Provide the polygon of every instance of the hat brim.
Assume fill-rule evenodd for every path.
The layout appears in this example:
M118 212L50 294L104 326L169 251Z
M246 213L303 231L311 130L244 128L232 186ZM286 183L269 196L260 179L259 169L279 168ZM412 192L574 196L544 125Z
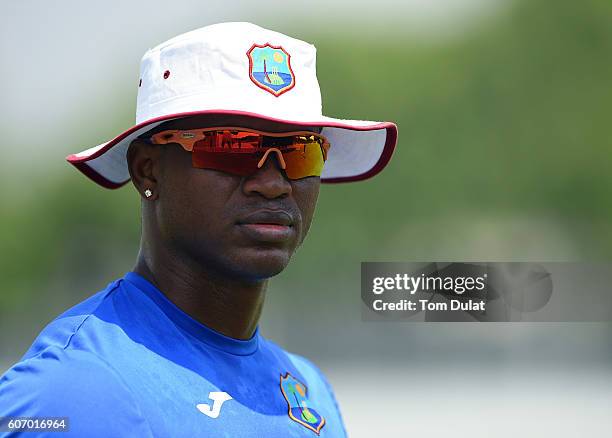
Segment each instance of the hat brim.
M121 187L130 180L126 155L129 144L140 135L168 120L206 114L242 116L283 124L322 127L322 134L327 137L331 145L321 178L322 183L335 183L359 181L370 178L377 174L388 164L397 143L397 126L390 122L381 122L337 119L323 116L316 120L283 120L255 113L231 110L206 110L171 114L145 121L134 126L107 142L75 154L68 155L65 159L93 181L106 188L113 189Z

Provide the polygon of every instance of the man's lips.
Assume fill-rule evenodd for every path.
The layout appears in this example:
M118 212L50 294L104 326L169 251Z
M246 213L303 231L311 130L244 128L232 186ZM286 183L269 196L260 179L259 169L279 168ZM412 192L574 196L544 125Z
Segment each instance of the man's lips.
M261 210L252 213L240 219L237 223L241 230L251 238L263 242L283 242L289 240L293 235L295 231L293 226L294 220L291 214L283 210Z
M292 226L294 221L292 215L288 212L284 210L259 210L248 215L238 220L238 224L268 224L275 225Z

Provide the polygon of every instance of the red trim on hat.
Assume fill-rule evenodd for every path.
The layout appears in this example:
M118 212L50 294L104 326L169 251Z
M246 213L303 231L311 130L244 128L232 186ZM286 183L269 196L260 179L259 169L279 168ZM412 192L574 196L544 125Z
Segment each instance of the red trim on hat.
M352 182L365 180L370 178L381 172L386 166L392 157L397 141L397 137L398 133L396 124L390 123L393 126L388 126L386 129L387 133L385 145L383 151L377 163L368 171L358 175L347 177L328 178L321 181L325 183L335 183Z
M97 172L87 164L83 162L75 162L68 160L74 155L71 155L65 158L72 164L80 171L95 182L104 187L110 189L116 189L126 184L130 179L120 183L113 182L109 180Z
M309 122L285 120L245 111L229 110L218 109L177 113L160 116L140 123L130 128L111 140L98 150L86 156L68 155L66 160L91 179L106 188L113 189L123 186L129 179L124 182L118 183L109 180L85 163L100 156L134 132L156 122L161 122L176 118L182 118L199 115L209 114L232 115L244 116L262 120L286 124L306 126L329 127L348 129L356 131L368 131L382 129L387 129L387 137L383 152L377 163L369 170L361 174L347 177L327 178L322 178L322 183L334 183L358 181L367 179L379 173L388 163L393 153L397 139L397 126L391 122L382 122L374 125L364 126L357 126L338 122L320 121Z

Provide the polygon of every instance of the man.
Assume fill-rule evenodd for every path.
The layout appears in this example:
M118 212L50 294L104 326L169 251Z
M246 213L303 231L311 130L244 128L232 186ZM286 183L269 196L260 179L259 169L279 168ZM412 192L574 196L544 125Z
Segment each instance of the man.
M27 427L41 437L66 427L69 435L88 437L191 437L198 436L257 437L346 436L342 419L331 389L323 374L306 358L287 352L261 335L257 329L268 279L282 271L308 232L314 213L320 182L358 181L377 174L389 160L396 142L397 128L393 123L340 120L322 116L319 90L315 72L315 46L248 23L221 23L180 35L148 51L143 58L138 86L137 125L108 142L66 159L103 187L116 188L130 180L142 198L142 237L135 268L99 292L59 316L42 331L23 358L0 378L0 417L34 417Z

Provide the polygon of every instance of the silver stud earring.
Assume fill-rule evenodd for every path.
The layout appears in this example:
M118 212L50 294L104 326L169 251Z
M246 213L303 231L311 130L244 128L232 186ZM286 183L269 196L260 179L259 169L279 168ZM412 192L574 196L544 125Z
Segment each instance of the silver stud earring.
M146 189L144 193L147 198L148 198L152 196L152 191L150 189Z

